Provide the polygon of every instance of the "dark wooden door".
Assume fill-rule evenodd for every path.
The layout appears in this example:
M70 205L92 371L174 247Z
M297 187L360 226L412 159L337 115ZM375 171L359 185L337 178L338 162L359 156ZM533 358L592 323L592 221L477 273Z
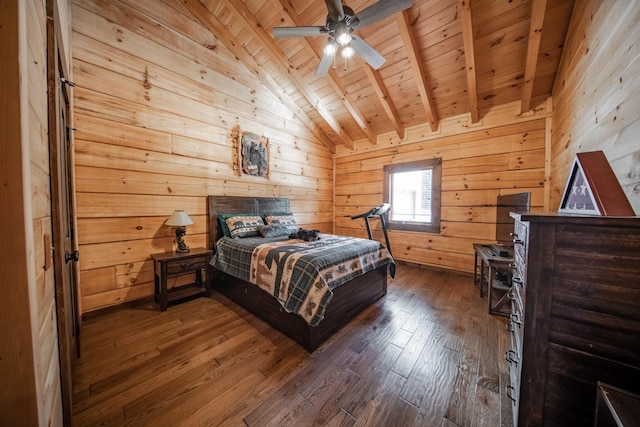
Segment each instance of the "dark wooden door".
M71 425L72 419L73 373L76 360L80 354L80 322L77 286L77 263L79 256L75 240L74 209L72 185L73 181L70 111L69 102L71 87L60 66L60 53L53 19L49 19L47 28L48 44L48 64L49 142L51 177L51 200L54 253L54 266L56 309L57 316L61 390L65 425ZM48 15L52 10L52 1L47 1Z

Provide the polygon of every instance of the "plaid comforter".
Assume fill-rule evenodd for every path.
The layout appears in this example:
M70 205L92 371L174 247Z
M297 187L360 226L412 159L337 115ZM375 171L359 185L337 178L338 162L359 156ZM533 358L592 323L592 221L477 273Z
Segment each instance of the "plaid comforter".
M275 297L287 312L297 313L305 319L310 326L315 326L323 319L326 308L333 295L333 289L360 275L384 265L390 264L392 276L395 269L394 261L386 249L377 241L334 235L322 234L320 240L309 242L296 239L279 238L267 239L261 237L237 239L224 237L217 242L217 250L210 264L226 273L257 285Z

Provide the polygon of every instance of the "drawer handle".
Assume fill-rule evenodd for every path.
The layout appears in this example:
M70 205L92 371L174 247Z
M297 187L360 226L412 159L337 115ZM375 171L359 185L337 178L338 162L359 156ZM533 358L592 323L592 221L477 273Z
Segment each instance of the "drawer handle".
M511 235L513 239L513 243L516 244L523 244L523 242L519 237L517 233L512 233Z
M508 294L507 292L507 296L509 300L514 301L516 300L516 296L513 292L509 292Z
M511 399L514 404L516 403L516 399L512 396L512 391L515 390L514 387L510 386L507 386L506 393L508 398Z
M513 322L506 322L505 325L505 329L511 332L514 332L515 330L515 328Z
M517 313L512 313L510 316L512 322L518 325L522 324L521 323L521 319L519 314Z
M523 280L519 277L514 277L513 276L512 281L521 286L523 286Z
M180 264L180 266L182 269L186 269L191 267L196 263L192 262L188 262L190 263L186 263Z
M517 268L517 264L514 262L510 263L509 264L509 268L512 268L510 269L515 270Z
M514 355L517 359L518 356L516 351L512 350L507 350L509 351L505 352L505 360L511 364L515 364L517 366L518 361L514 358Z

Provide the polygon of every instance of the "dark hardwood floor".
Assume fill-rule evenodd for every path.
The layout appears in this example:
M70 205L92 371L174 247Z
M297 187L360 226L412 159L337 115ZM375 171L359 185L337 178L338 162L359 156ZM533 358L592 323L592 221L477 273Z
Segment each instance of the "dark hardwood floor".
M83 323L82 354L75 376L74 395L74 425L79 426L127 425L186 426L488 426L511 426L510 404L504 392L509 377L504 356L508 337L504 328L505 318L488 315L486 300L481 298L470 276L399 265L395 279L390 279L388 295L366 310L312 354L217 293L210 298L201 298L170 307L166 312L160 312L156 304L148 303L91 316Z

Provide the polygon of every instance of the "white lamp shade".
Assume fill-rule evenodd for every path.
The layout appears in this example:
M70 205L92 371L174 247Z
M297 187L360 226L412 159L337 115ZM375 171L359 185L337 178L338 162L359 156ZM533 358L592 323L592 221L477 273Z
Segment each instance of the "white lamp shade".
M332 41L330 40L325 46L323 50L324 54L329 55L327 56L332 56L336 53L337 49L338 49L336 44Z
M352 37L350 33L346 31L337 35L336 40L338 44L342 46L347 46L345 45L349 44L352 39Z
M192 225L193 223L192 219L188 215L184 210L177 210L166 220L166 225L171 226L183 226Z
M354 56L355 52L353 48L350 46L346 46L341 49L341 56L346 59L349 59Z

